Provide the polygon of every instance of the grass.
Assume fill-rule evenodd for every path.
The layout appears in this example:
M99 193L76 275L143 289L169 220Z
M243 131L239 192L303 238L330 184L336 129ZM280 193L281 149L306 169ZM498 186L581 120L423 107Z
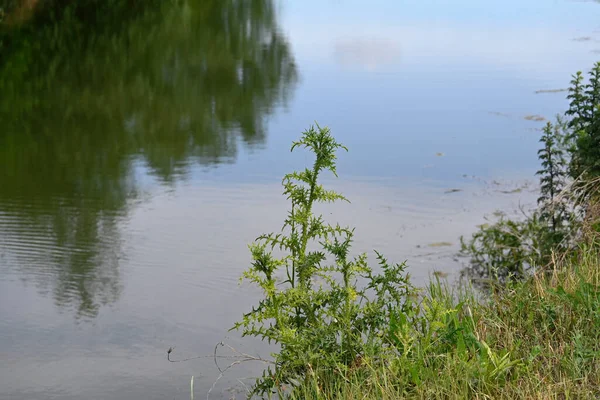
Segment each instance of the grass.
M600 398L600 254L597 245L583 246L566 260L555 261L550 270L539 272L528 279L505 287L492 289L492 294L477 301L475 289L453 289L436 277L420 296L420 314L394 330L398 341L395 354L381 354L360 359L353 367L334 370L312 371L300 385L285 394L293 399L396 399L400 398L429 399L580 399Z

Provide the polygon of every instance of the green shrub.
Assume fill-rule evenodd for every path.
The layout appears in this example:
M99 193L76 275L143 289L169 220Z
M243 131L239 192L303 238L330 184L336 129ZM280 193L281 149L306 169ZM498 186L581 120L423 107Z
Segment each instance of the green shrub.
M482 226L468 241L461 237L461 252L469 257L469 266L463 271L470 275L476 277L501 281L523 278L530 268L543 263L544 255L541 249L542 245L540 238L548 231L541 221L539 215L535 214L521 222L501 217L499 221L492 224Z
M573 142L570 172L572 177L576 178L582 175L589 179L600 176L600 62L597 62L589 73L589 83L584 83L583 73L579 72L573 76L569 93L570 107L566 114L570 117L569 126L571 130L569 137Z
M493 224L483 226L467 241L461 237L461 252L470 258L469 266L465 270L468 274L490 278L523 277L530 267L546 267L555 253L562 253L571 249L581 241L582 224L589 220L590 204L598 199L598 185L593 183L600 175L600 61L589 72L589 82L585 84L582 72L574 74L569 92L570 107L566 113L567 121L558 118L555 125L548 123L545 127L540 141L543 145L538 152L541 167L537 174L540 180L540 195L538 201L538 209L522 220L515 221L502 218Z

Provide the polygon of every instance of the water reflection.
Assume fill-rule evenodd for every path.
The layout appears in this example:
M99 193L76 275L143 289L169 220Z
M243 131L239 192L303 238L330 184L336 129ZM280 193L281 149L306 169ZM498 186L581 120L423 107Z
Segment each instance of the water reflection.
M369 70L375 70L381 65L391 64L399 61L400 51L399 45L396 41L387 39L373 37L368 39L359 38L338 40L334 46L334 54L337 61L343 65L350 65L357 64Z
M260 146L265 140L264 120L292 94L297 78L296 66L286 39L279 31L275 6L271 0L196 0L140 3L122 0L115 9L81 2L43 2L30 21L21 27L4 26L1 34L0 95L0 246L0 264L19 270L28 278L34 278L40 288L51 291L58 305L76 309L77 315L96 316L100 306L115 301L120 294L119 262L123 255L118 222L127 215L130 202L140 195L135 173L141 169L170 184L186 174L191 163L210 164L234 161L239 143L249 147Z

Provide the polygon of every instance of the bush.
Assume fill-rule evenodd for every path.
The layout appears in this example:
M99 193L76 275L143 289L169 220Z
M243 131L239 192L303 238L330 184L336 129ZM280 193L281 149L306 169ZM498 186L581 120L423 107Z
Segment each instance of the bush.
M465 268L464 272L476 277L504 282L508 280L522 279L533 266L545 265L551 253L543 251L544 244L548 242L545 235L550 234L550 232L541 220L537 213L522 221L516 221L502 217L495 223L482 226L472 237L468 242L461 238L461 253L469 255L469 267Z
M517 221L503 219L490 225L484 225L467 241L461 237L461 252L470 258L470 266L464 269L468 274L503 280L509 277L522 278L531 267L546 267L555 253L563 253L577 246L591 226L589 221L599 194L597 180L600 175L600 61L589 72L589 82L585 84L582 72L574 74L569 91L570 108L566 113L567 121L559 117L555 125L548 122L539 141L543 144L538 153L542 168L536 173L540 178L540 195L537 209L523 220Z
M600 62L597 62L589 73L589 83L584 83L583 73L579 72L573 76L569 92L570 108L565 114L571 118L568 125L571 130L567 138L572 141L572 156L570 170L571 176L575 178L583 176L588 179L600 176Z

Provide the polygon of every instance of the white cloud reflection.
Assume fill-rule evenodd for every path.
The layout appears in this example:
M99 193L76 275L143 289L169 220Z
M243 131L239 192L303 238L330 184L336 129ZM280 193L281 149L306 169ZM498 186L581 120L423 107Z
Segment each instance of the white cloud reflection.
M573 42L574 32L567 29L560 30L546 26L487 26L472 24L453 24L445 22L400 27L356 26L349 25L305 26L293 25L288 28L297 57L310 63L356 66L372 70L387 66L401 66L431 69L444 66L490 66L496 69L512 69L537 72L547 67L574 70L591 63L594 57L592 42Z
M357 65L369 70L375 70L382 65L387 65L397 63L400 58L400 46L398 42L393 39L373 37L368 38L360 37L346 38L338 39L334 44L334 57L337 63L345 66L352 65Z

